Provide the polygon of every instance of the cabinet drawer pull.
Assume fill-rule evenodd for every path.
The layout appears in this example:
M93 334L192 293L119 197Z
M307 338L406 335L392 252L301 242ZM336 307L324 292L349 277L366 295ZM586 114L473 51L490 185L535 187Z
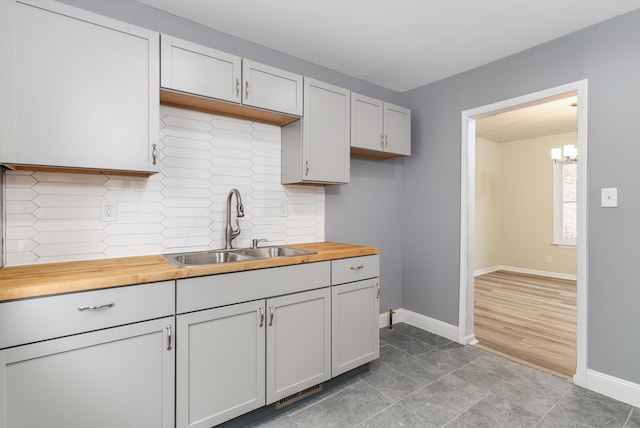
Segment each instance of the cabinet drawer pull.
M378 281L376 284L377 291L376 298L377 299L379 299L380 295L380 286Z
M115 302L111 302L109 303L101 304L89 306L79 306L78 309L79 311L92 310L97 310L105 308L111 308L115 306Z
M152 146L152 161L153 165L156 165L157 163L157 146L158 145L154 144Z
M236 84L236 97L238 97L240 96L240 92L241 86L240 81L237 77L235 80Z
M249 95L249 82L247 81L245 81L245 99L248 99Z
M274 307L271 305L269 305L270 318L269 322L269 326L271 326L273 325L274 313Z
M171 325L167 325L166 327L167 333L167 348L166 348L169 352L172 348L172 327Z
M264 309L262 305L259 306L260 316L260 320L259 327L263 327L264 323L265 317Z
M364 268L364 265L360 264L362 265L352 266L351 265L350 270L355 271L355 270L359 270Z

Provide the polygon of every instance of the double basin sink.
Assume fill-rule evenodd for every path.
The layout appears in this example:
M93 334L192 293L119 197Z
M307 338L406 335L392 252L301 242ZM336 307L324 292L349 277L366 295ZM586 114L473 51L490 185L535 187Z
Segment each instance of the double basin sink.
M161 256L175 266L181 268L215 264L236 262L284 257L300 256L304 255L317 254L314 252L283 246L267 246L265 247L206 251L182 253L166 254Z

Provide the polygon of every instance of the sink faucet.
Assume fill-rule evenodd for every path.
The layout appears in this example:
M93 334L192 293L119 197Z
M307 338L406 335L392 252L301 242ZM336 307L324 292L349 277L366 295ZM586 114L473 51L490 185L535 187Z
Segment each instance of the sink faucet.
M244 209L239 191L234 188L229 191L227 198L226 215L226 220L225 249L233 249L232 240L236 238L241 232L241 230L238 218L235 220L238 229L234 230L231 224L231 200L233 195L235 194L236 200L236 217L244 217Z

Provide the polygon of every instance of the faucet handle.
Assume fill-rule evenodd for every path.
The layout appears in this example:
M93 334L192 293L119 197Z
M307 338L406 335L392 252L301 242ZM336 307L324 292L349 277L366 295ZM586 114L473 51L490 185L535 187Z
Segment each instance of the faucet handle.
M265 242L269 242L268 241L267 239L253 239L252 242L252 248L254 249L258 248L259 243L263 241Z

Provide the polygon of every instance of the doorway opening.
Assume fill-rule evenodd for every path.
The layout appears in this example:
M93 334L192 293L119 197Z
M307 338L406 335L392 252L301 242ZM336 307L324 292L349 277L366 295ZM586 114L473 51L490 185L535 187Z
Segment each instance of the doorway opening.
M577 171L577 195L576 214L577 218L576 267L576 367L573 382L579 385L585 385L586 367L586 295L587 280L586 263L587 243L586 216L587 196L586 192L587 162L587 80L572 83L462 112L461 183L461 227L459 337L461 343L477 343L474 328L474 275L476 268L475 260L478 255L474 254L475 245L476 191L476 121L499 114L527 107L534 106L573 96L577 98Z

